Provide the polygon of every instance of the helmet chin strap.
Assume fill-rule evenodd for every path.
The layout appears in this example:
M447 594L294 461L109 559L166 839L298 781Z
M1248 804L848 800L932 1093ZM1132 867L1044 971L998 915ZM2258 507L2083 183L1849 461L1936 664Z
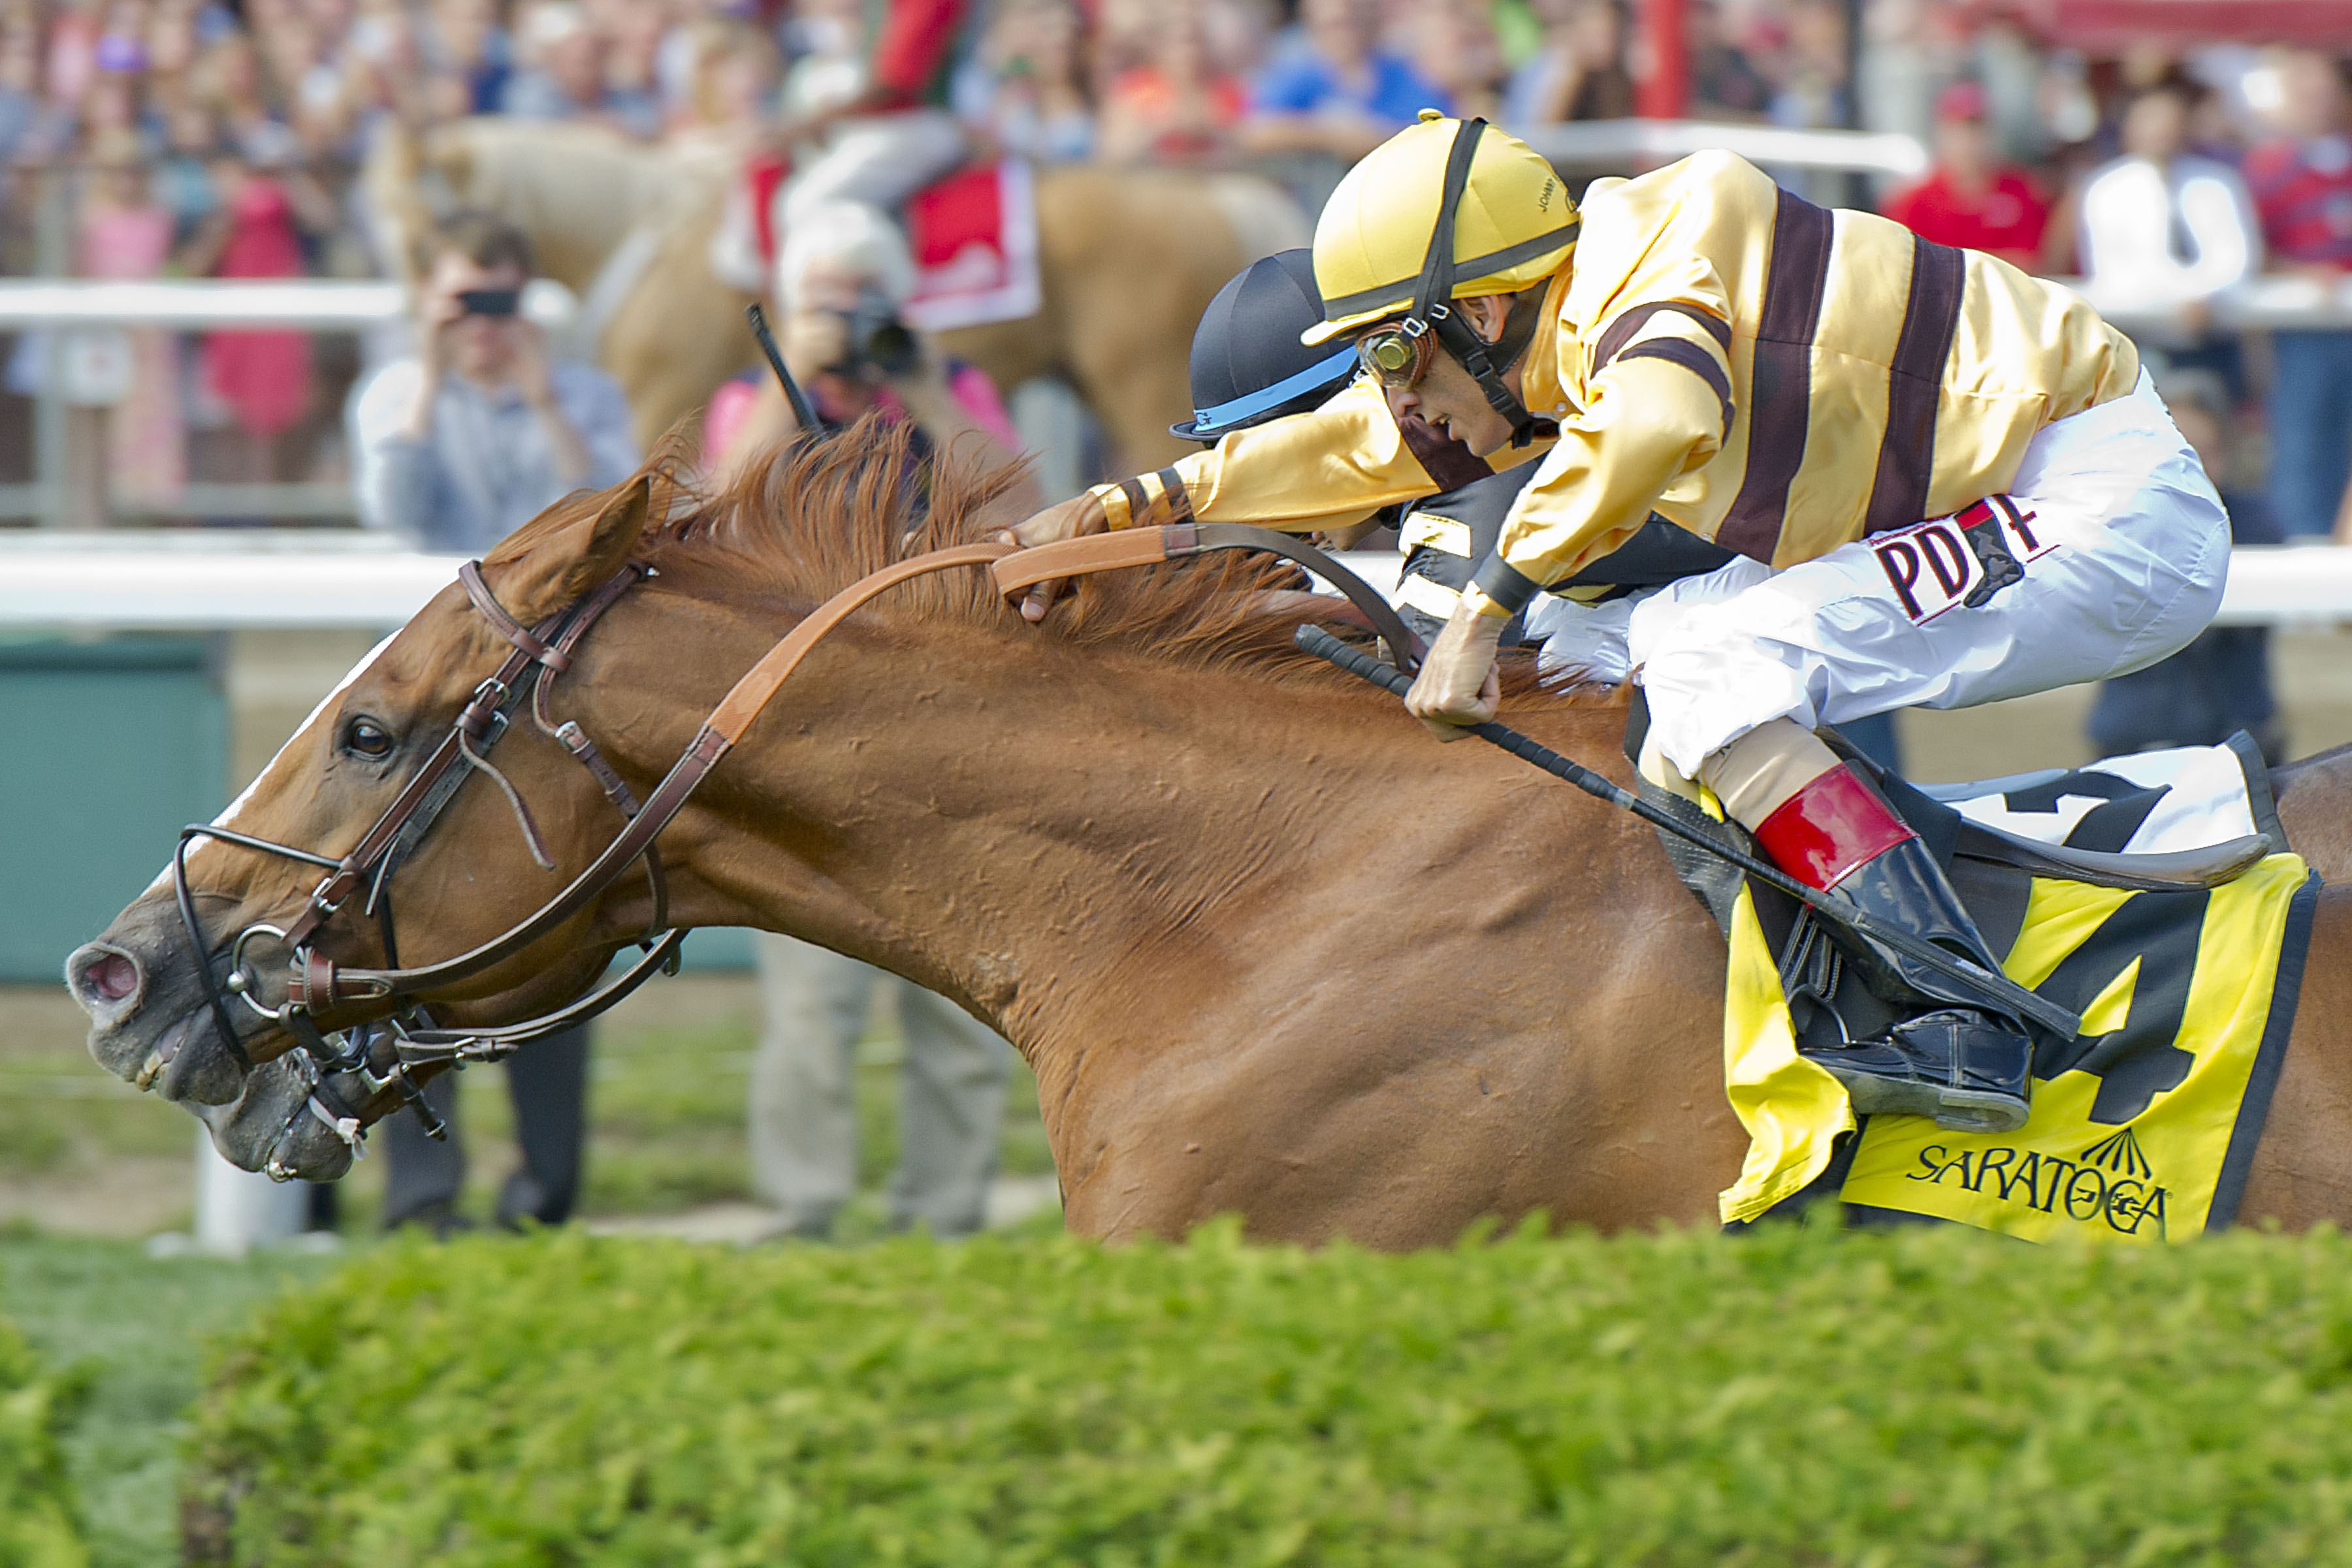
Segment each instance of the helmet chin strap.
M1522 291L1514 303L1500 340L1487 343L1453 307L1455 216L1486 121L1475 117L1462 121L1450 150L1438 214L1410 314L1402 328L1411 338L1433 329L1439 344L1476 382L1489 405L1511 425L1513 448L1522 448L1556 427L1534 417L1501 377L1524 351L1536 328L1542 288Z

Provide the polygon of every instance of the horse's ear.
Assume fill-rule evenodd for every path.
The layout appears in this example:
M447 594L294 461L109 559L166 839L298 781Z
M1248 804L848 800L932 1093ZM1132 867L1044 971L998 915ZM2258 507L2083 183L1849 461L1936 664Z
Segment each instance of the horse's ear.
M643 474L625 486L598 514L560 528L517 558L508 572L500 574L497 587L509 614L528 627L579 600L620 571L637 550L650 516L653 476Z

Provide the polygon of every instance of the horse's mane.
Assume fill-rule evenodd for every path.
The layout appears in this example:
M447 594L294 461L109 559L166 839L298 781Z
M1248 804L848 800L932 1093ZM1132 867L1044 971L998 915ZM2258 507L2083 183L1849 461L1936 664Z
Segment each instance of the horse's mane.
M690 467L685 434L674 431L633 477L613 491L572 496L504 541L493 559L526 554L537 539L600 511L619 492L650 476L660 521L649 531L645 559L684 590L761 594L805 612L871 572L909 557L978 539L1012 520L991 510L1024 476L1026 465L987 462L977 442L960 443L916 461L908 426L870 417L824 441L786 441L754 461L728 484L711 487ZM1098 573L1076 579L1040 627L1025 626L981 570L950 570L915 579L877 601L888 613L1004 634L1048 635L1071 647L1131 652L1182 666L1243 668L1274 679L1348 679L1293 645L1295 628L1344 607L1339 601L1266 600L1265 595L1306 586L1302 573L1276 558L1225 550L1152 567ZM1591 698L1599 689L1570 675L1538 676L1528 656L1505 660L1507 698Z

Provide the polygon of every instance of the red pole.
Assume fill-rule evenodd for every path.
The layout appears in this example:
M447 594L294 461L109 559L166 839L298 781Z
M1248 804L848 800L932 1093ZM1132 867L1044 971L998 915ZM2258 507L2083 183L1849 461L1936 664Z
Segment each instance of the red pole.
M1642 0L1639 23L1642 49L1646 68L1637 89L1637 113L1645 119L1681 119L1685 113L1688 93L1688 59L1685 26L1686 0Z

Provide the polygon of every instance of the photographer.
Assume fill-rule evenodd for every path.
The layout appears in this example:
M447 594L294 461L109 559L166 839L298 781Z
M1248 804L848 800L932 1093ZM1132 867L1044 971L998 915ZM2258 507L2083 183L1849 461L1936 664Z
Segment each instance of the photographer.
M960 445L989 464L1011 463L1023 447L992 383L980 369L940 354L899 319L898 309L914 287L914 266L897 230L870 207L845 202L819 209L816 219L787 240L775 271L798 282L778 335L787 363L827 429L840 429L876 411L889 422L911 421L917 459ZM722 480L794 428L789 404L763 369L727 384L714 395L706 423L705 450L715 478ZM1043 500L1034 479L1024 479L999 508L1012 517L1026 516L1018 508Z
M421 549L478 555L572 489L614 485L634 472L640 459L625 396L613 378L594 367L553 359L539 329L520 314L520 294L532 271L529 240L517 227L487 214L466 213L446 221L435 234L419 296L415 353L385 365L356 388L347 413L362 522L393 530Z
M764 1025L751 1075L749 1115L753 1187L773 1210L772 1235L824 1238L858 1189L855 1049L878 988L893 1001L903 1033L900 1158L887 1196L891 1228L923 1226L940 1237L966 1235L982 1228L999 1141L1011 1051L996 1034L958 1006L901 977L792 937L761 932L755 939ZM984 373L939 357L896 313L913 285L913 266L895 229L869 207L839 203L822 210L788 242L777 271L798 281L780 334L786 361L829 432L871 413L913 425L915 458L982 441L983 461L1012 462L1020 445ZM760 456L795 428L782 392L764 370L724 386L713 399L704 434L716 483ZM1038 492L1027 478L1001 507L1006 522L1026 515Z
M478 556L573 488L616 485L640 462L621 388L600 369L551 359L540 329L519 313L520 294L532 271L529 241L516 227L482 214L460 214L435 232L419 299L415 353L385 365L356 388L347 410L360 513L366 526L394 530L419 549ZM534 1043L504 1064L522 1160L500 1187L493 1217L500 1225L562 1223L578 1194L584 1122L588 1030L583 1026ZM414 1117L390 1119L378 1134L389 1165L383 1218L386 1228L416 1222L442 1233L467 1223L457 1213L467 1166L457 1110L458 1075L436 1078L424 1094L451 1130L446 1142L429 1141Z

